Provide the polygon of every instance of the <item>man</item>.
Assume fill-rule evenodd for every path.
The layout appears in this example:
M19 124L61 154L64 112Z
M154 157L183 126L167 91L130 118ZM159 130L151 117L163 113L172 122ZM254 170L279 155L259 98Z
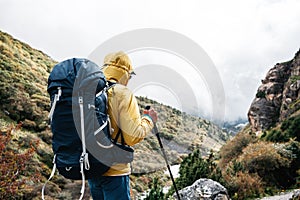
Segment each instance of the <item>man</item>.
M148 133L150 133L157 119L157 114L152 108L141 118L138 105L135 97L131 91L126 87L131 76L135 74L132 67L130 59L125 53L120 51L120 52L108 54L105 58L104 61L103 71L108 81L118 83L108 90L108 113L110 117L113 131L112 138L115 138L120 129L124 139L125 144L132 146L143 140ZM129 174L131 173L130 163L121 163L113 166L101 177L88 180L93 200L129 200L130 198Z

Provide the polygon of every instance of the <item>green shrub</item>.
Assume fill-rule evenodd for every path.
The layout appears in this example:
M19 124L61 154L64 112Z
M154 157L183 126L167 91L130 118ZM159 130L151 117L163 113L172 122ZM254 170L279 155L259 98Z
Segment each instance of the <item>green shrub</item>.
M291 139L296 137L296 141L300 141L300 114L299 116L293 117L290 118L282 122L281 127L280 125L280 130L276 129L273 129L262 138L264 138L268 141L277 142L287 142Z
M163 200L164 198L164 196L163 189L158 180L159 180L158 178L154 178L151 188L151 189L148 195L147 194L146 200Z
M280 130L272 129L270 132L263 137L261 138L265 138L268 141L277 142L281 142L288 141L289 139L288 135L284 134L285 133Z
M298 81L299 79L300 81L300 76L298 75L294 75L290 77L291 82L292 84Z
M296 117L289 118L285 124L284 122L282 126L281 127L282 131L283 131L287 134L289 138L293 138L295 137L297 141L300 141L300 115Z
M186 158L184 158L180 166L179 172L180 176L175 180L177 188L180 189L191 185L197 180L200 178L210 178L214 180L219 181L221 180L221 171L216 165L214 162L214 156L212 152L211 153L209 157L210 158L203 159L199 149L198 149L193 152L194 153L189 154ZM175 191L174 187L172 186L167 195L168 196L172 195Z

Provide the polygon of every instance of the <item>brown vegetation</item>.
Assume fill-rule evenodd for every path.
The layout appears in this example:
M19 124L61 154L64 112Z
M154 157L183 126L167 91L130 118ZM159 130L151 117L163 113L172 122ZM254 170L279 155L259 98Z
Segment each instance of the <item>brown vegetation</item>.
M10 199L21 196L29 198L31 191L34 190L35 184L41 180L41 175L37 168L30 167L34 164L33 156L35 155L36 149L39 144L39 140L33 141L22 141L17 147L13 142L15 139L13 133L20 130L20 124L16 126L11 125L6 127L1 127L0 142L0 150L1 154L0 163L0 199Z

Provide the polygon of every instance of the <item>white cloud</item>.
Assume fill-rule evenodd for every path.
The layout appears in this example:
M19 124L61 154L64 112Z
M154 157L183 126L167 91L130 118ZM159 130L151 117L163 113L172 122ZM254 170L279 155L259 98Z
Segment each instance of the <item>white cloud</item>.
M234 119L240 116L245 116L258 86L268 70L276 63L286 61L291 59L300 46L300 1L296 0L229 0L225 1L217 0L206 1L202 0L191 0L187 1L171 0L160 1L156 0L149 1L133 0L122 1L74 0L46 0L42 1L34 0L0 0L0 29L27 43L33 47L41 50L57 60L75 56L86 57L98 46L103 42L115 35L138 28L159 28L168 29L183 34L198 43L210 56L218 69L224 84L226 95L227 119Z

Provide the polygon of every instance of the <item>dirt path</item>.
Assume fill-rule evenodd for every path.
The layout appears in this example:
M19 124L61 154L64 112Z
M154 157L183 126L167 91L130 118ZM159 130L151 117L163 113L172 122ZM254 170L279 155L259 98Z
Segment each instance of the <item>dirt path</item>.
M296 190L295 191L287 192L288 193L283 193L281 194L268 197L264 197L264 198L258 200L290 200L295 192Z

